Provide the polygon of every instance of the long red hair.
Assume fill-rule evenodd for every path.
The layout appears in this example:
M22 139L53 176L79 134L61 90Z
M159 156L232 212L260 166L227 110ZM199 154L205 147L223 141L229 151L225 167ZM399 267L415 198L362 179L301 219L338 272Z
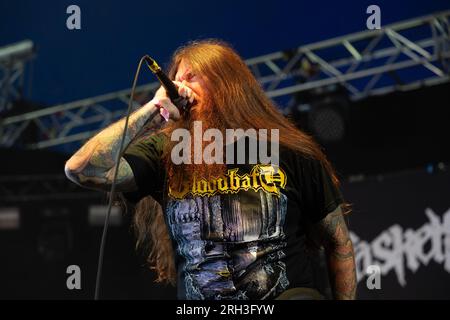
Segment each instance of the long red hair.
M169 70L169 76L174 80L179 65L182 60L188 63L193 73L202 77L205 81L207 97L203 102L202 114L192 114L178 121L171 123L162 130L168 137L175 128L185 128L191 131L193 120L202 120L203 129L216 128L224 132L225 128L257 129L279 129L279 144L295 151L305 157L319 160L331 176L334 182L338 187L339 182L334 170L319 146L310 136L300 130L276 108L273 102L267 97L262 88L240 56L226 43L216 40L203 40L190 43L176 50L172 58ZM175 282L175 269L171 244L164 221L162 211L151 204L153 200L147 196L138 205L134 219L139 243L146 241L150 232L150 246L148 260L150 264L156 271L158 276L157 281ZM213 171L216 176L218 171L224 168L220 165L174 165L170 160L170 152L175 142L167 142L164 152L164 157L170 184L178 183L190 175L194 174L210 176Z

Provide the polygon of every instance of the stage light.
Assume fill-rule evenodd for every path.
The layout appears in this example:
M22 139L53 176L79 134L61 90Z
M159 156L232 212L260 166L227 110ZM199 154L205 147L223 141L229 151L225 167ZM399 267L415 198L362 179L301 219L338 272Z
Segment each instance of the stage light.
M310 124L313 131L319 140L326 142L335 142L343 139L345 135L345 125L342 116L331 106L327 106L325 107L315 108L311 115L311 120Z
M89 212L88 219L90 226L102 226L104 225L108 207L106 206L94 205L89 207ZM122 221L122 213L120 207L111 207L111 213L109 223L112 226L120 226Z
M6 207L4 208L0 208L0 230L14 230L19 228L20 226L20 212L19 208L15 207Z
M345 138L347 131L348 123L347 119L348 109L348 104L345 99L338 97L328 97L323 100L311 103L311 110L308 117L308 126L313 135L321 142L326 143L333 143L341 141Z

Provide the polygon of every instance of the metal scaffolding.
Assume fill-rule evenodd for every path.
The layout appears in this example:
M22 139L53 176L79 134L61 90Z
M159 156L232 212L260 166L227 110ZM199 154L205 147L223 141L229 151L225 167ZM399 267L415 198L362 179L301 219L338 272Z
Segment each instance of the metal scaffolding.
M364 31L315 43L246 60L247 64L263 87L268 96L278 102L282 98L290 97L292 101L295 94L304 91L318 91L338 86L345 88L350 98L355 100L399 90L404 91L450 81L450 10L427 16L385 26L381 29ZM9 147L15 145L28 127L34 126L38 133L35 142L25 146L29 148L45 148L83 140L92 136L95 132L124 115L129 96L130 89L124 90L60 105L4 119L0 125L0 145ZM136 92L143 102L158 86L158 82L136 88Z
M34 46L32 41L28 40L5 46L0 48L0 114L3 112L11 109L14 101L20 100L23 96L25 66L33 57Z

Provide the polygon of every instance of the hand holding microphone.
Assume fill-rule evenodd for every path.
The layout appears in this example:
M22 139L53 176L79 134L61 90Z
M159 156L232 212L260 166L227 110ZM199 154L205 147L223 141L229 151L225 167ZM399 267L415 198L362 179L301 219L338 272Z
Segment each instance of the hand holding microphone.
M168 96L166 89L162 85L156 92L154 97L149 103L160 107L160 112L162 116L166 119L166 121L170 118L177 120L181 117L179 108L174 104ZM187 100L190 106L192 105L196 99L195 94L192 89L187 86L182 82L174 81L173 83L176 85L178 94L182 98Z
M189 87L185 85L185 80L182 83L170 80L168 76L166 75L155 61L147 55L145 57L145 61L150 70L154 73L162 85L156 93L152 102L156 105L160 106L167 110L169 114L168 114L163 110L161 110L161 115L168 121L168 115L173 113L173 107L177 108L179 112L175 115L176 119L189 110L190 106L195 101L195 96L193 92Z

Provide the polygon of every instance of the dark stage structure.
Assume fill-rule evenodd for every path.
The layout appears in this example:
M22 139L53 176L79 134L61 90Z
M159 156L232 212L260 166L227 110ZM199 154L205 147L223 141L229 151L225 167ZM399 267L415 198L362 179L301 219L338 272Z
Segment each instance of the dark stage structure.
M270 97L277 102L284 114L319 141L341 178L344 196L353 204L353 213L347 217L355 248L358 276L358 299L450 299L450 155L448 125L448 109L450 98L450 11L388 25L377 31L365 31L249 59L246 62ZM79 188L64 176L64 164L70 154L97 131L123 116L130 90L123 90L55 106L45 106L25 99L26 82L20 80L31 60L39 57L29 41L8 48L10 55L0 55L3 76L0 115L0 250L0 299L91 299L94 291L98 252L107 202L106 194ZM130 225L132 210L114 207L104 261L102 299L173 299L176 294L175 288L154 283L155 276L145 265L145 255L135 250L135 240ZM82 271L81 290L66 290L67 267L71 265L79 265ZM152 82L137 88L136 108L151 97L158 85ZM378 266L381 273L380 288L370 288L371 266ZM318 279L323 279L323 261L317 260ZM322 292L327 295L328 283L322 280Z

